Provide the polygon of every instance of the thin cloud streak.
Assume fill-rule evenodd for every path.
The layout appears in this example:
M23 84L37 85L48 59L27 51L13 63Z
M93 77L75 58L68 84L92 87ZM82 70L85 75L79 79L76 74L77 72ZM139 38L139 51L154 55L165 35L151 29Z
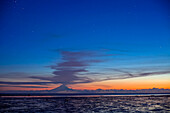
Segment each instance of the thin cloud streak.
M13 87L26 88L48 88L50 87L38 86L24 86L12 85L0 85L0 87Z
M122 74L114 76L116 75L112 75L115 77L108 77L103 79L97 80L96 79L97 82L111 80L117 80L126 79L133 78L142 77L155 75L170 74L170 71L161 71L153 72L141 73L131 74L128 72L124 72L126 71L118 70L121 72L126 73L128 74Z
M30 85L28 84L33 85L42 85L53 84L57 84L57 82L12 82L4 81L0 81L0 84L4 84L15 85Z
M8 77L13 78L20 78L23 77L21 78L26 77L30 76L30 74L22 72L12 72L10 73L0 74L0 78L10 78Z

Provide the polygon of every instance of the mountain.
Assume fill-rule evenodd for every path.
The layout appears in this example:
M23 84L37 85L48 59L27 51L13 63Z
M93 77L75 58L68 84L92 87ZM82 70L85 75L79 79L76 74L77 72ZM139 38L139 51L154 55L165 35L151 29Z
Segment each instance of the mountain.
M48 91L51 92L70 92L75 91L73 89L69 88L65 85L64 84L54 89Z

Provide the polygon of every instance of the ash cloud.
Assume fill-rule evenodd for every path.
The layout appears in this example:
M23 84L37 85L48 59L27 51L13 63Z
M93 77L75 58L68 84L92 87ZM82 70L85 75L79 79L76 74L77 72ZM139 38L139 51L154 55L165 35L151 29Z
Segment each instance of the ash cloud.
M138 77L142 77L155 75L168 74L170 73L170 71L166 69L160 69L154 70L156 69L146 70L141 72L140 69L138 71L133 69L120 69L110 68L104 67L103 72L102 70L96 71L90 71L89 68L91 65L101 63L108 61L109 60L103 60L103 57L108 58L110 55L101 52L101 53L94 51L60 51L61 57L61 61L53 65L47 66L47 67L52 69L54 70L52 73L53 76L31 76L25 73L21 73L15 72L17 73L11 73L0 75L2 79L8 76L8 77L12 78L26 76L33 79L44 80L47 82L16 82L4 81L0 81L0 84L11 85L39 85L58 84L62 84L66 85L71 84L88 83L105 81L109 80L126 79ZM105 72L104 69L109 69ZM115 54L111 55L114 56L114 55Z
M88 68L87 67L94 63L99 63L104 61L102 60L94 59L94 57L100 56L100 55L94 52L82 51L75 52L65 51L61 51L62 61L59 63L55 65L47 66L50 67L52 69L54 69L53 74L54 75L53 77L35 76L31 76L30 78L43 80L47 80L53 82L64 84L70 84L85 83L89 83L94 82L94 80L88 77L82 77L78 76L78 74L87 73L90 71L86 69Z

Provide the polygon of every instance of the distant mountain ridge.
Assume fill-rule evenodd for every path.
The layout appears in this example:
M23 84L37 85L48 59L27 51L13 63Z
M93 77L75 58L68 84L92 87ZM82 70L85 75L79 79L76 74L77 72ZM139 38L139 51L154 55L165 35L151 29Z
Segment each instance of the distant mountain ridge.
M164 88L160 89L158 88L146 89L138 89L134 90L118 89L109 89L105 90L101 89L91 90L78 90L69 88L65 85L62 85L58 87L51 90L47 90L48 92L57 93L170 93L170 89L162 89Z
M161 89L157 88L147 89L138 89L134 90L120 89L109 89L103 90L105 89L88 90L79 90L70 88L63 84L62 85L56 88L49 90L21 90L23 91L16 90L0 91L0 93L75 93L73 94L78 93L104 93L102 94L107 93L166 93L170 94L170 89L166 89L162 88Z

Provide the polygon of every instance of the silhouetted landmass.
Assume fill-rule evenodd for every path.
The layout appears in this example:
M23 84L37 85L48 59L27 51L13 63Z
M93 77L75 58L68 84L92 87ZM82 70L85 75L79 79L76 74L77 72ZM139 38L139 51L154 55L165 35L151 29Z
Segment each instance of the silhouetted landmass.
M164 88L160 89L159 88L145 89L130 90L122 89L111 89L105 90L101 89L91 90L77 90L66 87L68 86L62 85L58 87L51 90L46 90L30 91L6 91L0 92L0 95L121 95L142 94L140 95L147 94L170 94L170 89L162 89Z

